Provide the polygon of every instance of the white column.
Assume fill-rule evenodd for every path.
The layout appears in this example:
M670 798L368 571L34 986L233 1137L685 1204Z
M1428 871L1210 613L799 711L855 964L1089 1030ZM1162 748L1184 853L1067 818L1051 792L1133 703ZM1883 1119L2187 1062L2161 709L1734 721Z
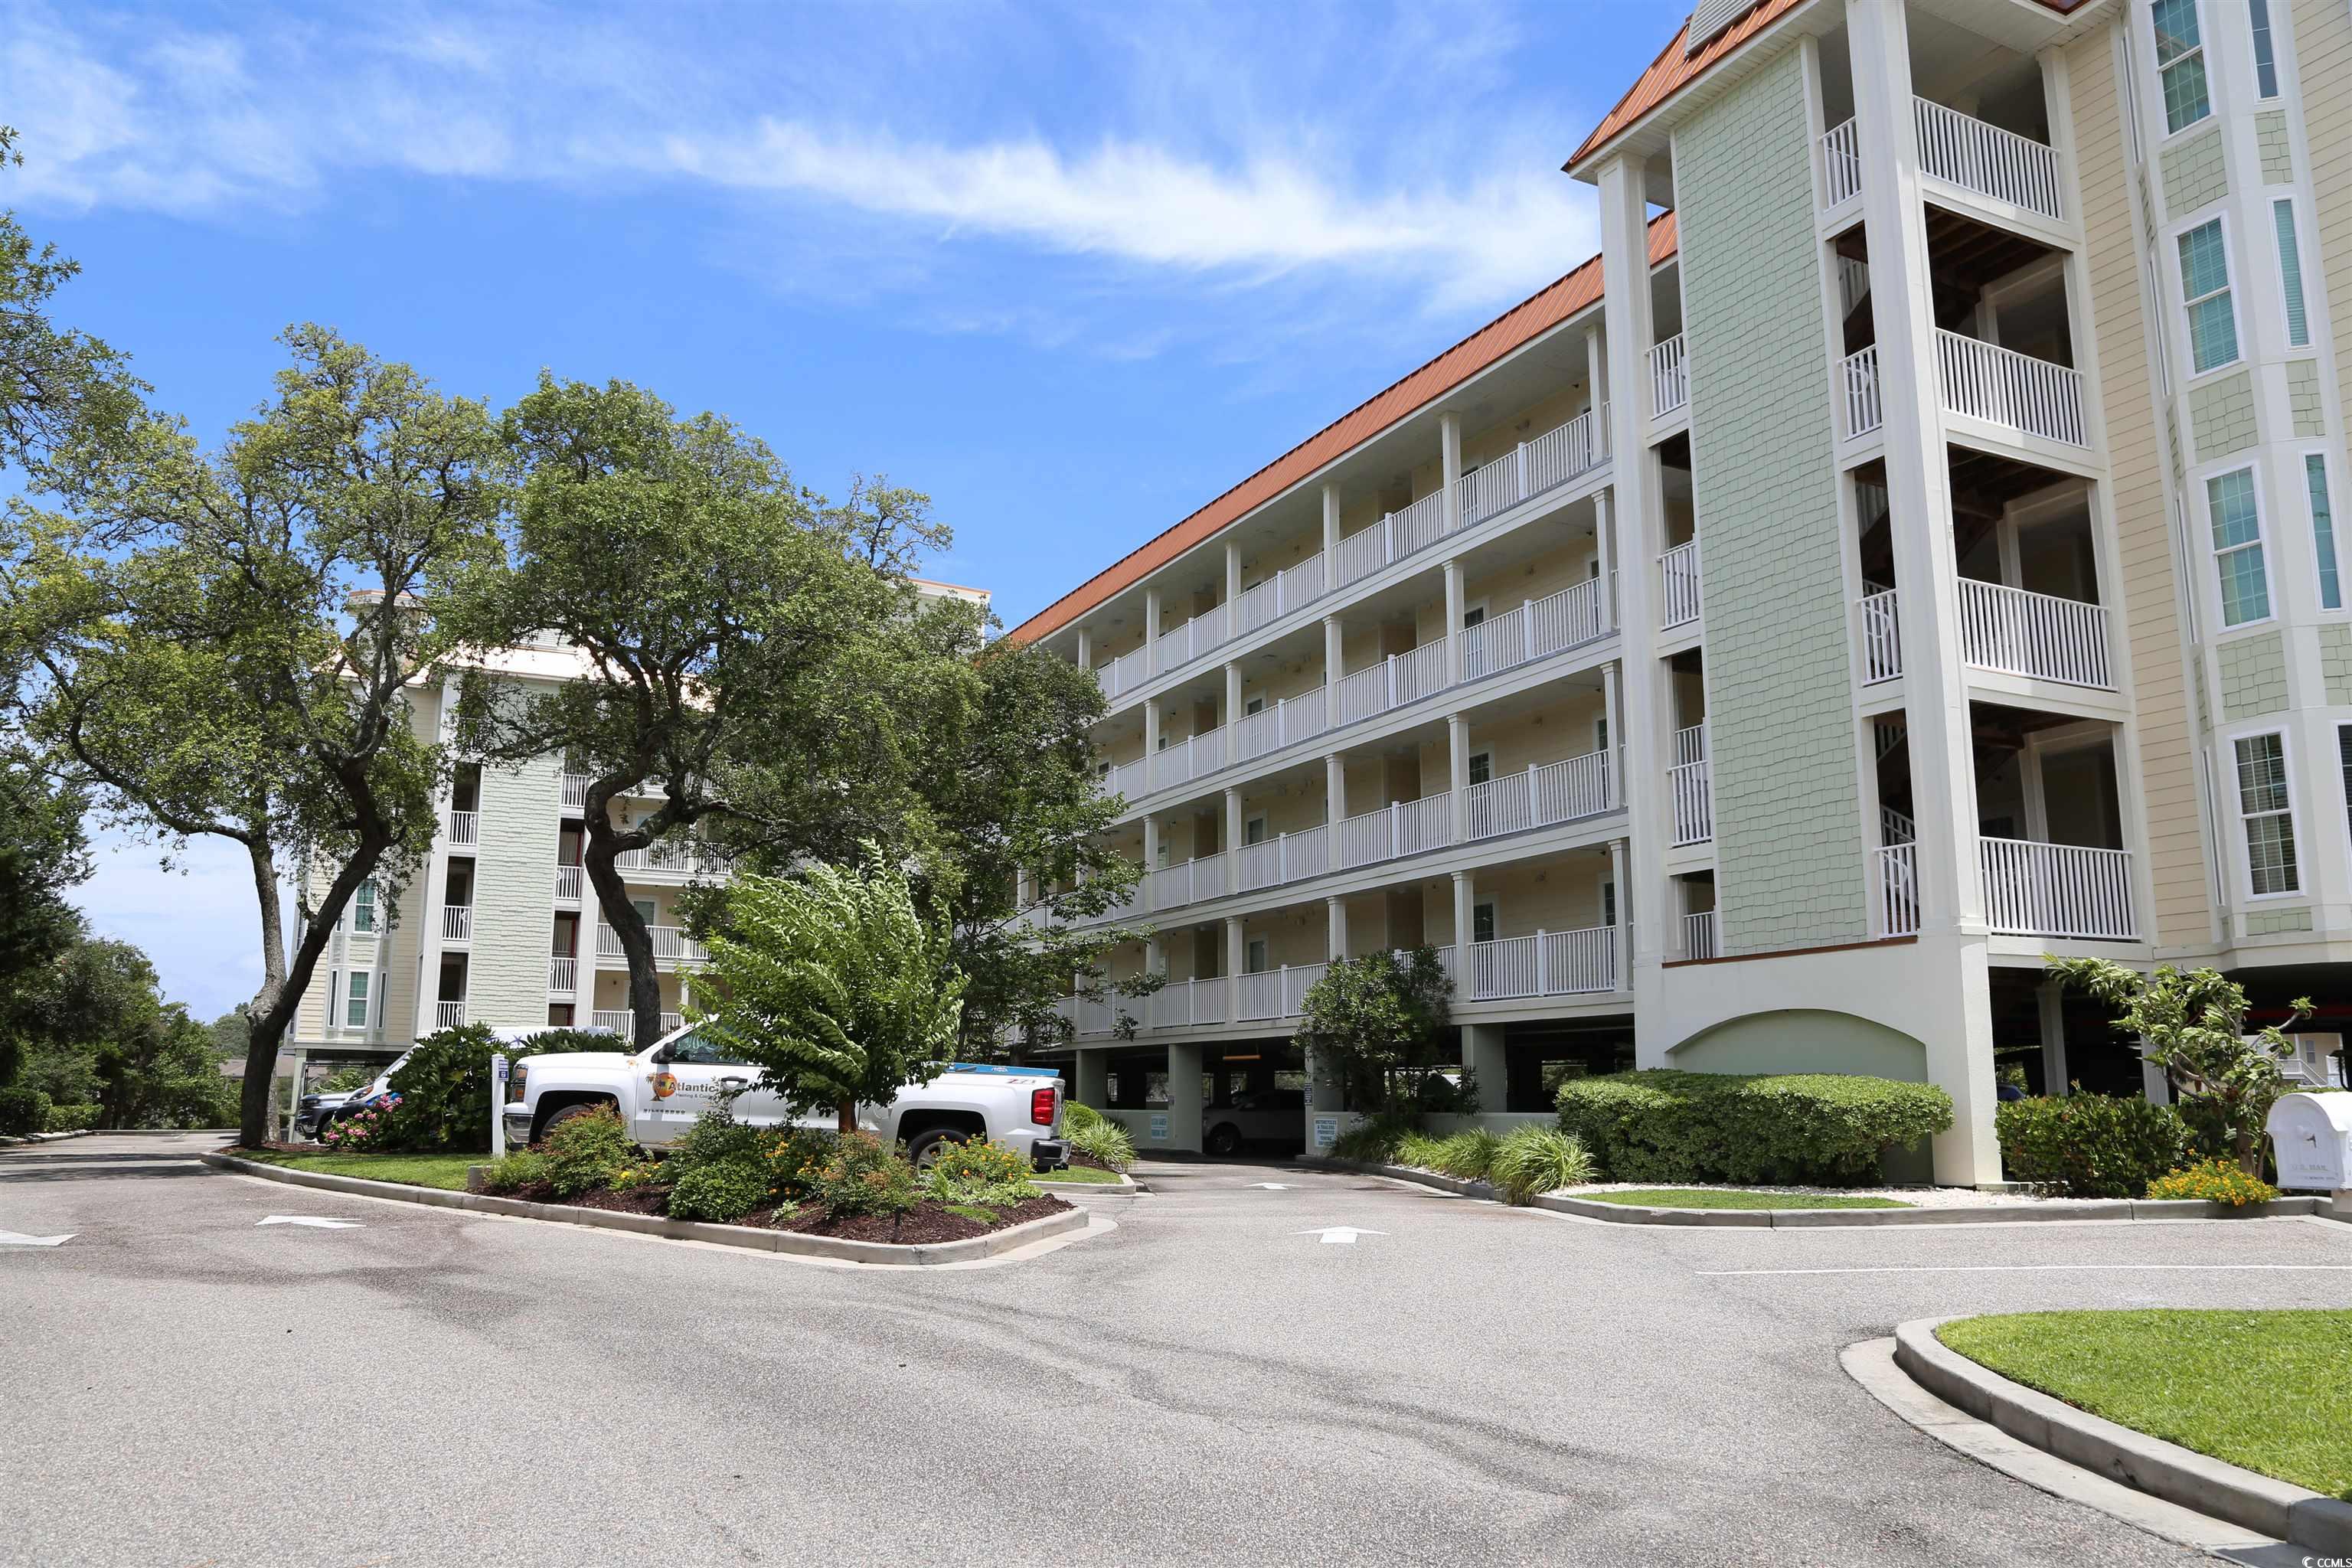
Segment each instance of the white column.
M1604 605L1605 626L1616 625L1616 546L1609 491L1595 492L1593 499L1597 554L1600 569L1597 590Z
M2052 979L2038 985L2036 993L2043 1064L2045 1092L2051 1095L2066 1095L2069 1091L2068 1064L2063 1005L2063 983Z
M1336 569L1336 553L1340 539L1341 517L1339 487L1336 483L1327 481L1320 488L1325 581L1327 585L1333 581Z
M1327 856L1328 870L1337 871L1342 868L1342 825L1347 817L1345 767L1344 761L1337 752L1325 757L1327 804Z
M1202 1051L1200 1044L1172 1044L1168 1047L1169 1135L1165 1147L1198 1152L1202 1145Z
M1464 569L1460 561L1449 559L1442 564L1445 606L1446 678L1449 684L1461 682L1465 678L1463 649L1463 620L1467 607Z
M1240 917L1228 916L1223 921L1225 951L1224 963L1227 989L1227 1022L1237 1022L1240 1005L1240 977L1245 965L1245 947L1244 923Z
M1340 720L1339 686L1344 668L1344 636L1342 625L1337 616L1328 616L1321 620L1324 633L1325 682L1324 690L1327 706L1327 726L1336 727Z
M1107 1048L1079 1048L1076 1054L1075 1098L1080 1102L1097 1110L1102 1109L1108 1101L1108 1068L1110 1054Z
M1146 699L1143 708L1143 753L1146 763L1144 788L1147 792L1156 785L1155 770L1150 760L1160 747L1161 712L1159 699Z
M1627 755L1623 729L1622 689L1623 678L1622 662L1613 662L1603 668L1604 726L1610 758L1606 763L1612 776L1614 797L1622 804L1632 786L1619 760Z
M1225 733L1225 757L1228 763L1239 761L1238 722L1242 710L1243 673L1238 662L1228 662L1223 666L1224 686L1223 726Z
M1226 857L1226 891L1240 891L1240 852L1243 847L1243 800L1240 789L1229 787L1223 791Z
M1444 412L1440 417L1443 528L1449 534L1462 527L1459 486L1462 471L1460 416Z
M1150 650L1160 637L1162 610L1161 592L1156 588L1147 588L1145 595L1144 632L1144 646ZM1146 656L1146 678L1156 672L1156 653L1148 652Z
M1160 866L1160 826L1157 814L1145 814L1141 823L1143 844L1143 862L1147 875Z
M1452 872L1451 882L1454 924L1459 982L1457 995L1467 997L1471 973L1470 947L1473 941L1475 890L1471 873L1464 869Z
M1627 846L1625 840L1619 838L1610 841L1611 877L1615 900L1616 961L1615 989L1622 991L1631 991L1632 920L1627 877Z
M1346 902L1343 898L1334 896L1326 898L1328 942L1327 956L1333 961L1349 957L1348 919Z
M1144 946L1144 965L1146 973L1163 975L1168 972L1163 938L1156 929L1146 939Z
M1503 1026L1493 1024L1468 1024L1461 1026L1461 1066L1475 1075L1478 1110L1482 1112L1501 1112L1507 1108L1507 1068Z
M1229 637L1238 634L1238 600L1241 595L1243 569L1240 547L1237 542L1229 539L1224 544L1224 558L1226 586L1225 610L1227 633Z
M1870 261L1897 588L1917 843L1915 850L1921 945L1949 950L1952 992L1918 1000L1929 1079L1949 1094L1957 1110L1953 1130L1934 1140L1936 1180L1966 1185L2000 1179L1984 906L1976 847L1973 741L1959 642L1959 607L1947 444L1943 429L1927 247L1924 226L1906 19L1902 0L1848 0L1846 10L1855 95L1864 216L1872 238Z
M1076 662L1080 668L1092 669L1092 647L1090 632L1083 626L1076 629Z
M1609 438L1609 424L1605 405L1609 400L1609 370L1605 334L1601 325L1596 324L1587 330L1584 335L1588 370L1588 387L1595 439L1605 443Z
M1449 819L1452 842L1458 844L1467 842L1468 837L1469 744L1466 716L1453 713L1446 720L1449 754Z

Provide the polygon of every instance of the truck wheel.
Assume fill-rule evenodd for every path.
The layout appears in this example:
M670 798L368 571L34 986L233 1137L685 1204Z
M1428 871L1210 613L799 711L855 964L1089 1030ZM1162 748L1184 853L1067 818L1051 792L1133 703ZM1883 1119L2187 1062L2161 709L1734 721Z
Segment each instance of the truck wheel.
M1204 1141L1205 1152L1219 1155L1232 1155L1239 1151L1242 1140L1238 1130L1234 1124L1220 1124L1211 1131Z
M613 1102L606 1100L597 1100L569 1105L554 1112L541 1124L532 1142L541 1142L552 1134L556 1129L567 1121L604 1110L614 1109Z
M953 1129L931 1129L918 1134L909 1142L908 1160L919 1173L928 1172L948 1145L966 1142L966 1135Z

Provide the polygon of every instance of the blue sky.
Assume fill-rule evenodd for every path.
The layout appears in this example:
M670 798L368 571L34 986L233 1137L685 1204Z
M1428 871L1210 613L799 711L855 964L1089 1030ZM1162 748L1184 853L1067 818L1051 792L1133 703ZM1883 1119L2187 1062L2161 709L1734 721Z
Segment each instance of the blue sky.
M769 440L811 487L837 494L856 471L928 489L957 540L930 574L990 588L1010 625L1597 249L1593 201L1557 166L1675 30L1687 6L1669 5L0 5L0 118L20 130L26 165L0 179L0 198L85 265L60 313L131 352L160 398L209 438L264 396L284 325L317 319L465 394L511 402L544 365L563 375L637 380L687 410L719 409ZM166 874L153 850L111 839L81 900L100 929L146 947L173 995L207 1016L248 995L259 973L249 884L236 860L199 846Z

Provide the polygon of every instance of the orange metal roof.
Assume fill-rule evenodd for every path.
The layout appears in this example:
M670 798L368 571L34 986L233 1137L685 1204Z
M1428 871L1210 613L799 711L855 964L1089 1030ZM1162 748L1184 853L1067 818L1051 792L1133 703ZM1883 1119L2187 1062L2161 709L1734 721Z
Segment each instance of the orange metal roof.
M1601 263L1597 256L1418 368L1007 633L1013 641L1026 643L1049 636L1233 523L1294 484L1600 300L1602 289ZM1650 221L1649 255L1653 267L1675 253L1675 217L1670 211Z

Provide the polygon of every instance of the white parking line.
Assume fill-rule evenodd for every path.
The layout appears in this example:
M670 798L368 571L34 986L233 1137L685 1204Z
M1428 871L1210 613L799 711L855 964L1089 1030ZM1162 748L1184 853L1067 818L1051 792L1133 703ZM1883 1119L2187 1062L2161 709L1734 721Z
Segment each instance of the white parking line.
M2352 1271L2352 1264L2297 1264L2264 1263L2210 1264L2084 1263L2081 1264L1954 1266L1927 1265L1696 1271L1703 1277L1736 1277L1872 1274L1919 1272L2154 1271Z

